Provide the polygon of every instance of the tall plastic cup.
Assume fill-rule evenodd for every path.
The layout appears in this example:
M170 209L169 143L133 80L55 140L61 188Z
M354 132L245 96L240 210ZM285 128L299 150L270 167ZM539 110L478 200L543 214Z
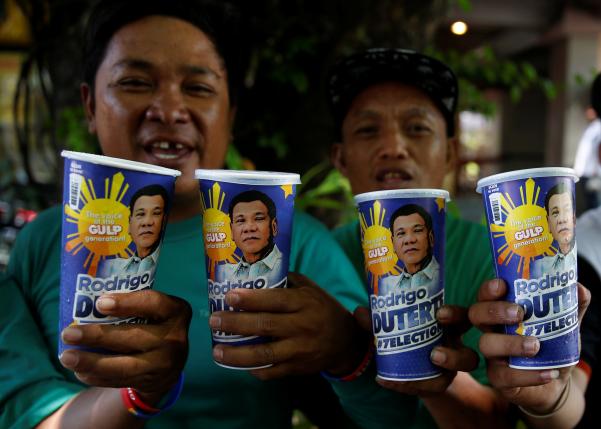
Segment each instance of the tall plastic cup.
M507 334L538 337L540 344L539 352L533 357L510 357L509 366L513 368L537 370L575 365L579 359L578 343L579 339L575 223L575 199L574 184L578 179L573 170L568 168L536 168L498 174L481 179L477 185L477 191L482 193L490 235L491 248L497 277L504 280L508 287L507 301L519 304L524 308L525 315L522 323L504 327Z
M203 236L206 260L209 305L210 311L234 311L226 302L224 297L229 291L240 288L253 289L286 288L287 282L294 203L296 185L301 183L299 174L255 171L211 170L196 170L195 175L200 184L203 219ZM228 332L212 331L213 344L243 345L263 343L271 340L265 337L236 335Z
M147 164L92 154L64 151L61 155L65 158L64 171L62 240L60 299L60 331L71 324L105 323L115 324L126 323L145 323L144 319L134 318L119 318L102 314L96 307L96 300L104 294L127 293L152 288L161 245L176 178L181 174L177 171ZM67 347L59 338L59 354Z
M359 212L362 246L364 255L373 332L375 338L377 375L383 379L405 381L429 379L440 375L441 370L430 361L431 350L442 341L442 330L435 317L436 312L444 303L444 266L445 210L449 195L447 191L434 189L380 191L360 194L355 197Z

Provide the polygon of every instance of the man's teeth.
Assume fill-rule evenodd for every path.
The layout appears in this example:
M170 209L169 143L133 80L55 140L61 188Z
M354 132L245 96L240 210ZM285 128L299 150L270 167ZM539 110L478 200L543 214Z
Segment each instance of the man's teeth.
M157 142L153 143L153 148L156 148L164 150L171 150L175 149L176 150L180 150L184 148L184 145L180 143L173 143L165 141L161 141L163 142Z
M384 174L384 180L391 180L402 179L402 175L400 173L396 172L388 172Z
M155 153L154 156L159 159L166 160L170 160L178 158L178 155L176 154L159 153Z

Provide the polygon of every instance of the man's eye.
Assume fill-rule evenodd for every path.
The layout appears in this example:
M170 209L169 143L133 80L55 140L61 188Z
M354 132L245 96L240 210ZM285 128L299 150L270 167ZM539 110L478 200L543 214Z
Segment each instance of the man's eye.
M367 136L372 136L377 134L379 130L377 126L373 125L366 125L368 126L363 126L356 129L354 133L355 135L360 136L366 137Z
M198 96L206 96L215 94L215 91L209 86L205 84L197 83L190 83L185 85L184 89L188 94Z
M418 122L414 122L407 125L407 131L409 134L416 135L421 135L428 134L431 132L431 128L426 124Z
M142 90L153 87L152 86L151 82L140 78L126 78L119 80L118 85L124 89L135 90Z

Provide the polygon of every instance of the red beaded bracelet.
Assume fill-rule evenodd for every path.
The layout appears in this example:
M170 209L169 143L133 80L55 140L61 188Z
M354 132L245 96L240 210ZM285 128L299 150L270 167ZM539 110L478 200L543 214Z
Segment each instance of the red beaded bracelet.
M130 387L122 388L120 392L122 400L128 412L139 418L148 419L156 416L168 409L176 402L180 395L183 388L184 380L183 372L179 378L177 383L170 391L165 401L164 405L160 408L153 407L143 402L134 389Z

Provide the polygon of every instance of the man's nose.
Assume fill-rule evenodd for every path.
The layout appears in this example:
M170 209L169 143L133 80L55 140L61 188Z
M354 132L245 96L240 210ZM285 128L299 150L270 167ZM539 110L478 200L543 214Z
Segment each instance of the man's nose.
M412 234L406 234L404 238L404 244L411 244L415 243L416 239L414 235Z
M186 123L191 119L185 103L184 97L179 86L174 84L160 86L155 93L151 103L146 110L146 119L163 123L167 125L174 125L180 123Z
M248 221L250 222L245 223L244 227L244 231L254 231L257 229L257 225L256 222L252 221Z
M382 136L380 143L379 153L378 154L381 159L403 159L409 157L408 148L406 139L401 130L398 126L391 126Z
M154 224L154 219L152 215L147 215L142 218L142 225L144 226L148 226Z

